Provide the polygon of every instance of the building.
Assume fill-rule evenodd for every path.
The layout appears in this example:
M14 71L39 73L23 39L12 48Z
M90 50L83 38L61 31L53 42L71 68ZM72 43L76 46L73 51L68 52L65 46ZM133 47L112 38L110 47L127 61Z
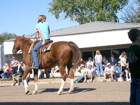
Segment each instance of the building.
M82 52L83 56L83 59L86 60L90 57L94 58L95 52L96 50L100 50L102 55L108 57L106 58L110 58L111 55L113 55L117 58L123 50L125 52L131 43L129 39L127 34L129 30L133 28L137 28L140 29L140 24L134 23L120 23L106 22L102 22L96 21L98 22L93 22L76 26L68 28L52 31L51 32L51 39L55 41L53 42L62 41L72 41L76 43L79 47ZM8 40L3 43L4 49L3 63L5 62L9 63L11 59L10 59L12 55L12 49L14 44L13 40ZM19 61L23 60L22 59L22 54L20 53L16 55ZM30 37L33 38L34 36Z

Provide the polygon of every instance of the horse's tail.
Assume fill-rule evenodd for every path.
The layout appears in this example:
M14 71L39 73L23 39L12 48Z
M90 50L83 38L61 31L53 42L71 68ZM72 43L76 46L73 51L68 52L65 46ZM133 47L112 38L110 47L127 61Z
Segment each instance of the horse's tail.
M74 69L76 69L76 68L78 65L82 57L81 51L80 51L78 47L75 43L70 41L69 44L71 48L72 52L72 64Z

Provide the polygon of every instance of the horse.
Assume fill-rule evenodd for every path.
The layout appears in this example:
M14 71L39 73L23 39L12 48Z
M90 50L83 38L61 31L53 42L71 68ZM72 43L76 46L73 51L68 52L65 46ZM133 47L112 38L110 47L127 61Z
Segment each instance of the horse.
M72 93L74 90L74 71L76 68L77 67L82 55L80 50L76 44L74 42L70 41L57 41L59 42L54 42L51 46L50 51L46 52L42 52L38 53L38 58L40 62L39 69L49 69L57 65L59 69L60 73L62 77L62 78L59 90L57 91L57 95L59 95L63 92L64 86L66 80L67 74L65 70L66 66L68 70L68 74L70 77L70 88L68 91L68 93ZM20 50L22 51L23 57L23 61L26 66L26 70L25 70L23 75L22 78L24 82L25 94L28 94L29 92L28 83L27 85L26 78L27 74L31 71L30 67L31 67L33 63L32 62L32 58L31 54L28 53L29 49L33 42L31 39L27 38L23 35L24 36L17 36L15 33L14 35L15 39L14 41L14 45L12 50L13 54L15 54ZM38 88L37 81L38 83L38 69L33 69L34 71L34 80L35 88L32 94L37 94ZM39 51L41 49L40 47Z

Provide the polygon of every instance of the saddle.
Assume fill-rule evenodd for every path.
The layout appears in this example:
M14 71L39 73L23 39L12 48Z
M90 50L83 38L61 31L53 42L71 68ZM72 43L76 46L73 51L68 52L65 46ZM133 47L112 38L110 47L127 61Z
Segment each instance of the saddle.
M42 53L50 51L51 45L53 44L53 40L50 40L46 42L45 43L42 47L38 49L37 53ZM40 40L37 40L33 42L30 47L28 53L31 53L31 51L39 41Z

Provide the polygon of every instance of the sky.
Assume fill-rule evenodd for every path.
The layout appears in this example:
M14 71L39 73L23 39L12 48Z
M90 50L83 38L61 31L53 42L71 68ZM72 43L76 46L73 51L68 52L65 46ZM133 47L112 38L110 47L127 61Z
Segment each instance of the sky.
M36 29L37 20L39 15L46 15L47 17L47 22L49 23L51 31L61 29L75 26L80 25L76 22L74 22L69 19L64 19L64 16L61 16L58 20L49 12L48 11L49 5L47 4L53 1L51 0L0 0L0 34L4 33L2 32L12 33L17 35L21 35L25 34L26 35L30 35L34 33L35 33Z
M70 21L70 19L64 19L64 16L60 17L60 19L56 20L54 16L49 12L47 8L51 7L47 4L53 0L0 0L0 34L4 32L13 33L17 35L24 35L22 34L29 35L35 33L36 29L36 27L35 29L37 22L39 14L40 15L46 15L47 17L47 22L49 23L51 31L74 26L79 25L77 22Z

